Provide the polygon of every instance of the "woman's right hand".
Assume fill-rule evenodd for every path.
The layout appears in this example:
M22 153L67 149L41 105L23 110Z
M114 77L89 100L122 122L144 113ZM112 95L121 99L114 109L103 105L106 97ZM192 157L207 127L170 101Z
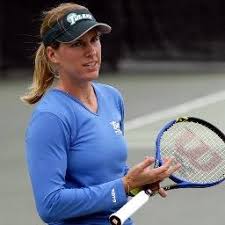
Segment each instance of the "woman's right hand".
M136 165L129 170L126 176L123 177L123 181L125 189L127 193L131 190L135 188L140 188L146 185L150 185L154 183L160 182L162 181L180 168L182 166L178 163L174 163L174 160L170 158L164 159L164 161L163 165L157 168L154 168L150 167L155 161L155 157L146 157L142 162Z

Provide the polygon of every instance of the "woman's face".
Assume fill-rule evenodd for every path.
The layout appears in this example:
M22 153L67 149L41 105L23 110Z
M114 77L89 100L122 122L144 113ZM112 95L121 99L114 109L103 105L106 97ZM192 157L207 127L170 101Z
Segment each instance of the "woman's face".
M48 54L50 60L56 64L58 73L62 79L81 81L90 81L98 78L99 71L101 63L101 50L100 35L94 28L77 40L73 42L69 43L61 43L58 49L53 50L52 54Z

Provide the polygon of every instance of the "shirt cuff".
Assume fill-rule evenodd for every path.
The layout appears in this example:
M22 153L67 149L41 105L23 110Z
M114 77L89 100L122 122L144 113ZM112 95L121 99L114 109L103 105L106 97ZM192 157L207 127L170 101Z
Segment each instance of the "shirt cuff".
M118 207L118 205L123 205L127 202L128 198L128 197L125 190L124 186L123 181L122 179L118 179L117 181L116 179L115 185L111 192L112 200L115 204L116 202Z

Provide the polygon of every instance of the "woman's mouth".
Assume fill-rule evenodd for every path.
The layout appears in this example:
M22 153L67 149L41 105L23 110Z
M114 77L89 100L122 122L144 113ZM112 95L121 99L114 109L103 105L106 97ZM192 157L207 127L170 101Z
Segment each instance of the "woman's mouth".
M97 65L97 61L91 61L93 62L89 62L83 65L85 67L89 69L95 69Z

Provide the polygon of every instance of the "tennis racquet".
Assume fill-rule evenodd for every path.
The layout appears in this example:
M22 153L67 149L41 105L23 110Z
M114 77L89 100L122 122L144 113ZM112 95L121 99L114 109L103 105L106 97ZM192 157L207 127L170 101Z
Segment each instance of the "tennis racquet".
M183 117L173 120L166 124L160 131L157 137L156 142L155 163L155 167L160 167L163 163L163 158L175 158L175 160L181 164L181 168L170 176L170 179L175 183L162 187L166 190L169 190L183 188L204 188L216 185L225 180L225 135L217 128L213 125L201 119L190 117ZM149 190L142 190L109 218L112 225L121 225L132 215L148 201L150 197L155 195L156 193Z

